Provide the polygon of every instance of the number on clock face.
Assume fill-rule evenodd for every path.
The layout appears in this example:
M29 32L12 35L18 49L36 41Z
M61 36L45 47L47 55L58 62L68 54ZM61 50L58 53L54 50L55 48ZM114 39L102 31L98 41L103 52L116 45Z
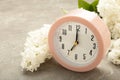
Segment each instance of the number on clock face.
M97 40L94 33L86 26L80 23L76 22L67 22L59 26L56 30L54 37L54 44L56 52L61 58L63 60L72 65L83 65L83 66L88 64L89 63L90 63L95 59L97 54L98 54L98 45Z

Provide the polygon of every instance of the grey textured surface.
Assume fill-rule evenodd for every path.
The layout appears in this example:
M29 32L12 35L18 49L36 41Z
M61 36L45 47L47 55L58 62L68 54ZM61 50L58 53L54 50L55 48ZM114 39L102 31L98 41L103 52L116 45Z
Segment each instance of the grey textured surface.
M62 67L56 62L53 59L43 64L42 65L38 70L39 71L34 72L34 73L22 71L21 66L20 68L21 59L20 52L22 52L24 45L25 39L27 35L27 32L40 28L40 26L46 23L50 24L56 20L59 17L63 15L61 8L66 8L64 9L71 10L77 8L77 0L0 0L0 80L120 80L120 66L116 66L112 64L106 59L103 60L99 66L95 69L89 72L82 73L78 73L70 71Z

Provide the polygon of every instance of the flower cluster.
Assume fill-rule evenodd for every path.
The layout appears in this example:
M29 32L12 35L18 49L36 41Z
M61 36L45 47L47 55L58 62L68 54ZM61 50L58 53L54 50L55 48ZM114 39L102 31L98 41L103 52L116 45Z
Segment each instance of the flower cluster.
M44 63L46 59L50 59L52 56L50 53L48 45L48 34L50 27L51 26L46 24L44 25L39 29L32 31L28 33L28 36L25 43L24 51L21 53L22 57L22 62L21 64L22 68L28 70L32 72L35 70L36 71L38 67L39 67L41 63Z

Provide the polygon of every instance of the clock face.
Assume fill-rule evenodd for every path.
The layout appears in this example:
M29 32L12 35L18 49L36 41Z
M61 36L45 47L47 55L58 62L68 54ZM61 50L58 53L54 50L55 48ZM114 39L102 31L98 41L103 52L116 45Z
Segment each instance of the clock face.
M66 22L62 24L58 27L57 28L54 34L54 39L53 41L56 54L67 64L74 66L86 66L93 62L96 58L97 54L98 56L98 51L99 47L97 46L99 46L95 35L88 27L82 24L77 22L72 22L72 21L70 22Z

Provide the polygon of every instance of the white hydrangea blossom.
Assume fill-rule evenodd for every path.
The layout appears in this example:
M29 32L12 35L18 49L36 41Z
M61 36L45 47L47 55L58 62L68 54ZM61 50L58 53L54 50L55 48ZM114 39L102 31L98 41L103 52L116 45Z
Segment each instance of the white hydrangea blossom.
M32 72L37 70L37 69L40 65L40 64L45 62L46 59L50 59L52 56L50 53L48 45L48 34L50 27L50 25L45 24L44 26L39 29L32 31L28 33L28 36L25 43L24 51L21 53L22 57L22 62L21 64L22 68Z
M116 49L112 49L112 50L113 51L109 52L108 57L109 60L113 63L117 65L120 65L120 50Z
M120 38L120 0L99 0L99 2L97 6L97 9L100 14L105 22L108 26L111 33L111 37L114 39L116 39Z
M114 40L113 44L113 48L120 50L120 39L116 39L118 40Z
M114 40L112 43L112 48L111 52L108 53L108 59L112 62L117 65L120 65L120 39L116 39L118 40Z
M112 51L108 53L108 59L115 64L118 64L116 65L120 64L120 14L119 16L120 12L120 0L99 0L99 2L97 6L97 9L100 14L102 17L102 18L104 21L108 26L109 30L110 30L112 39L115 39L113 40L112 41L111 50ZM118 40L115 40L116 39Z

